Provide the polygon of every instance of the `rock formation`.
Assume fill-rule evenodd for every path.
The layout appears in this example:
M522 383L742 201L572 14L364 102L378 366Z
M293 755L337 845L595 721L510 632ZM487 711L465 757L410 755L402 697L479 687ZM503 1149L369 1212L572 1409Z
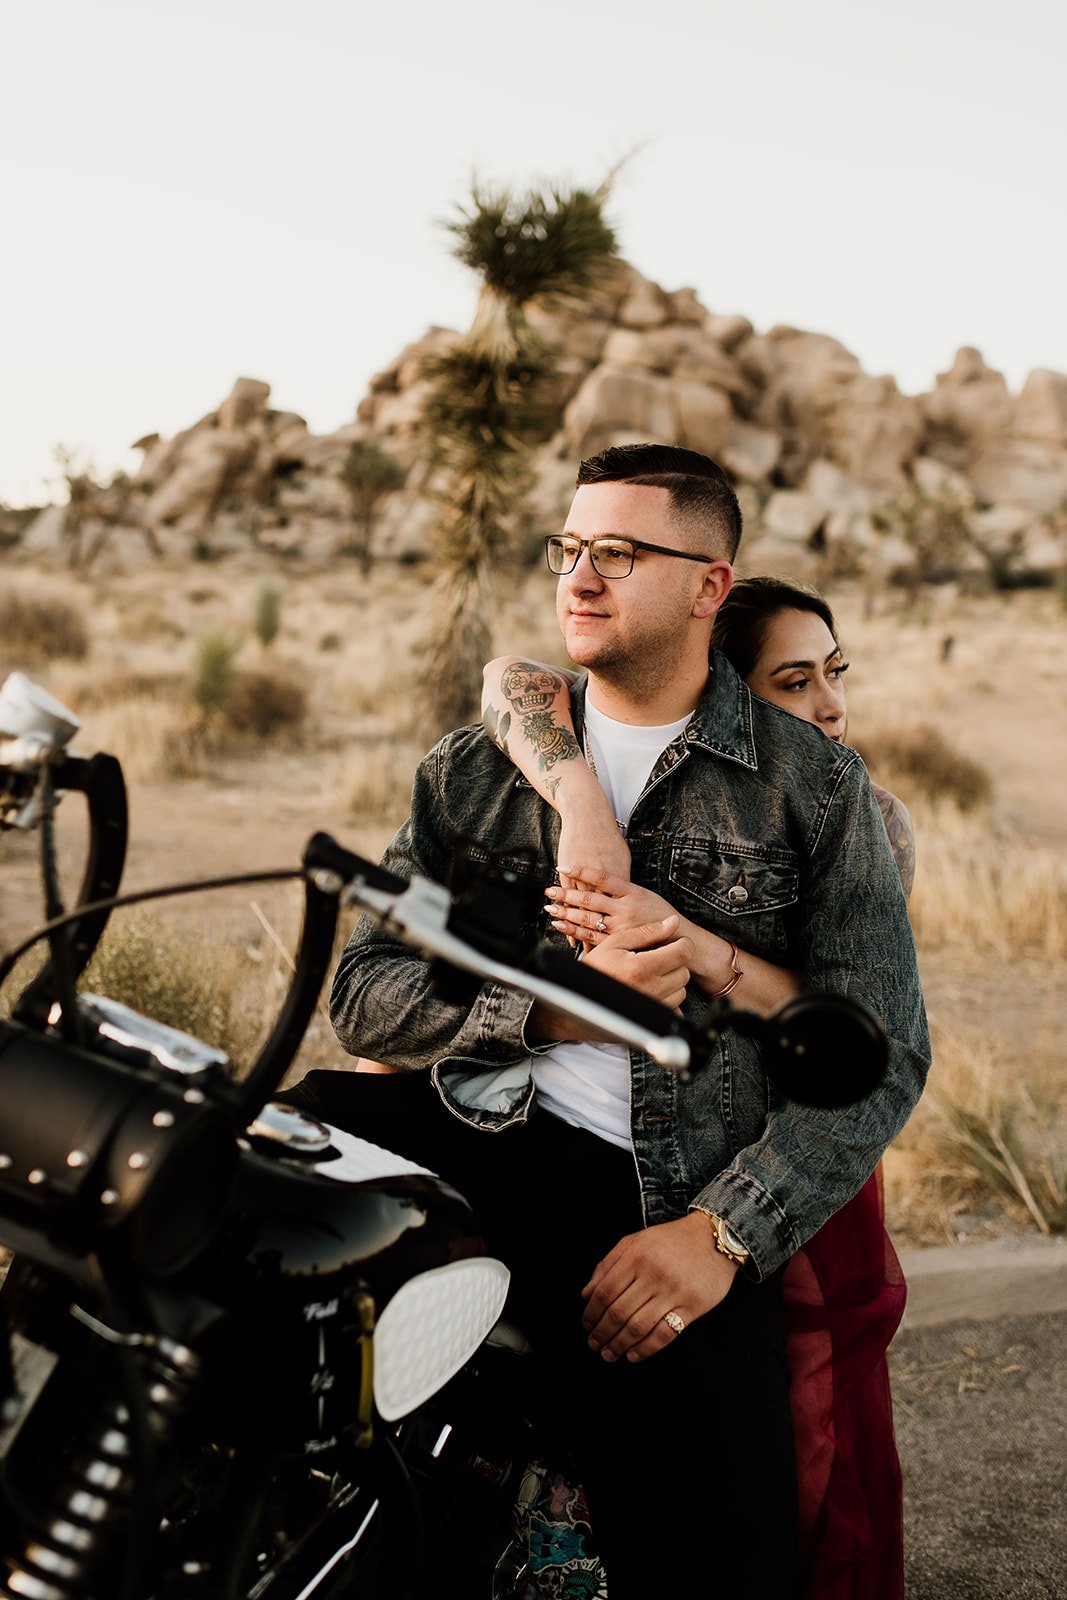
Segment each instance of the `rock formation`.
M567 506L576 460L607 445L650 438L683 444L715 456L735 475L747 517L743 569L812 572L816 563L836 558L840 570L884 570L909 564L908 527L931 506L968 533L971 564L1020 578L1064 567L1067 521L1067 375L1035 370L1016 397L974 349L963 348L929 394L905 396L891 377L868 375L844 345L829 337L779 325L761 334L743 317L706 311L691 288L668 293L621 262L610 284L579 308L533 314L536 326L560 351L554 398L558 427L539 449L527 523L529 536L556 525ZM436 514L431 445L422 426L423 358L449 347L459 335L434 327L373 378L352 422L327 436L312 435L301 417L269 408L269 385L243 377L217 410L168 441L152 435L139 442L143 464L117 498L114 485L88 511L83 547L108 560L144 559L151 550L178 557L262 547L320 561L336 556L350 542L351 506L337 473L354 440L370 439L409 469L404 488L386 497L374 539L378 556L412 560L424 553ZM52 507L23 536L23 549L39 550L64 538Z

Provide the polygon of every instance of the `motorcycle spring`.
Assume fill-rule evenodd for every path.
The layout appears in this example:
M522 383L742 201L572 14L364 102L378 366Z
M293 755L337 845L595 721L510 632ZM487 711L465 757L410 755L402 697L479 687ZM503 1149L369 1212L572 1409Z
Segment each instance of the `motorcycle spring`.
M7 1554L0 1572L0 1595L6 1600L85 1600L94 1593L93 1580L116 1554L129 1527L138 1461L129 1407L112 1395L103 1400L96 1415L62 1467L54 1486L41 1495L31 1509L33 1530L24 1532L18 1550ZM164 1339L142 1354L145 1403L144 1416L155 1448L171 1440L178 1422L187 1410L200 1368L199 1357L186 1346Z

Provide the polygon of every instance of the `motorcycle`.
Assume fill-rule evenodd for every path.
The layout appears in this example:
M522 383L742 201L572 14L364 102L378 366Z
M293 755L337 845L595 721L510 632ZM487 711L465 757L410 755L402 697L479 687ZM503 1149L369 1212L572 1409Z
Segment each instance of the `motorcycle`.
M317 832L296 868L120 894L127 842L126 790L119 763L106 753L83 758L69 747L78 719L43 689L14 673L0 690L0 828L39 828L47 922L0 960L0 986L27 952L44 942L48 955L0 1025L0 1242L14 1257L0 1295L0 1595L15 1600L328 1600L376 1593L505 1598L521 1594L526 1559L507 1522L518 1484L538 1447L521 1338L501 1322L509 1271L486 1251L466 1200L432 1172L273 1099L296 1053L328 969L340 906L355 906L433 962L443 984L504 982L684 1075L696 1070L725 1026L757 1036L782 1091L822 1104L841 1104L871 1089L885 1065L879 1025L860 1007L839 997L803 995L766 1020L719 1000L705 1029L523 935L522 885L511 868L484 861L451 890L423 879L401 880ZM264 1046L242 1077L221 1050L77 985L115 908L192 889L287 877L303 881L305 913L290 987ZM64 792L83 795L89 824L83 879L71 910L64 907L55 854L54 809ZM485 1539L450 1557L447 1581L433 1559L460 1495Z

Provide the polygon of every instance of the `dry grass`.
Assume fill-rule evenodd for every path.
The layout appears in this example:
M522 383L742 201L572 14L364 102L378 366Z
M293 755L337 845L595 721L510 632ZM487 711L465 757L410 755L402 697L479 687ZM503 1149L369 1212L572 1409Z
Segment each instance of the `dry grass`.
M1015 1226L1035 1226L1044 1234L1067 1228L1067 1081L1052 1037L1047 1031L1027 1041L1025 1048L1008 1050L982 1033L934 1028L934 1069L927 1095L886 1159L886 1208L895 1226L910 1239L924 1243L953 1242L968 1231L996 1231L996 1217L1003 1212Z
M397 826L408 813L413 773L422 751L414 739L400 743L394 738L370 738L358 746L345 761L343 781L348 808L353 818L390 822Z
M912 919L921 952L954 947L962 954L1000 957L1009 977L1012 958L1023 951L1037 951L1051 964L1067 957L1067 861L1059 850L1038 845L1002 830L988 811L962 814L950 806L914 806L918 852L917 876L911 904Z
M918 797L931 802L948 801L962 811L970 811L989 804L993 796L993 779L987 768L952 744L937 727L924 723L915 726L897 726L869 732L856 744L875 780L899 793L910 806Z
M21 584L0 596L0 655L5 669L33 669L58 659L83 660L88 653L90 645L89 632L80 608L61 596L33 592Z
M291 731L303 723L307 714L307 696L303 687L285 668L278 665L271 665L239 672L225 707L225 718L237 732L250 734L260 739Z
M203 929L191 923L167 922L136 911L114 916L82 981L83 989L104 994L158 1020L191 1033L224 1050L237 1062L246 1059L256 1035L238 1001L242 969L240 950L227 940L205 938Z

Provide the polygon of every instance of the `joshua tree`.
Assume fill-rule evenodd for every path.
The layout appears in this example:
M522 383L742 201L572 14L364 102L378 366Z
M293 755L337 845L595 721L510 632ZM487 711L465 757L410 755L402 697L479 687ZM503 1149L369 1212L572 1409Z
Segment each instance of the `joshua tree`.
M482 287L472 329L450 352L429 358L424 370L432 386L423 412L434 443L434 463L443 480L435 553L438 570L436 618L432 643L427 731L433 736L474 716L478 702L481 665L492 653L489 621L494 570L510 548L517 516L530 483L532 450L552 431L556 421L548 406L556 352L531 327L524 312L535 303L544 306L580 297L594 287L612 264L616 238L602 215L606 186L596 193L534 189L523 195L474 188L470 205L448 224L456 257L481 275Z
M406 469L391 455L370 441L356 441L351 446L341 466L339 475L351 499L353 516L357 534L352 547L360 562L362 572L367 575L371 566L371 541L377 509L383 496L402 487L406 480Z

